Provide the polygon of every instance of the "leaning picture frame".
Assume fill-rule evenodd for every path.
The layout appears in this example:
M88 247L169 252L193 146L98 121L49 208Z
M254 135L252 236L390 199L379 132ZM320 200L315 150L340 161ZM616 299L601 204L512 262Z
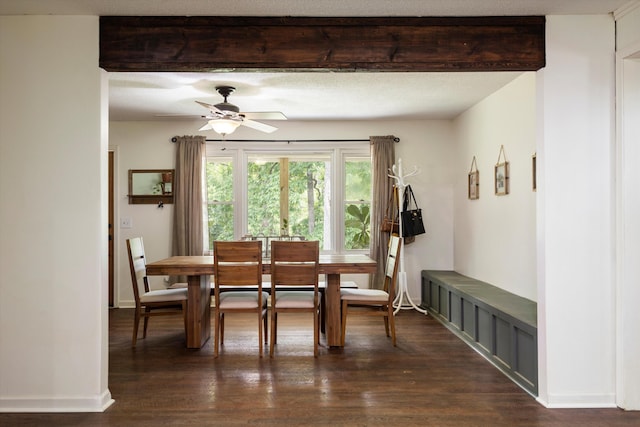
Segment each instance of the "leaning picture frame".
M475 171L468 174L468 199L475 200L479 198L479 171Z
M509 162L505 161L506 162L495 164L495 173L494 177L495 185L495 195L505 195L509 194Z

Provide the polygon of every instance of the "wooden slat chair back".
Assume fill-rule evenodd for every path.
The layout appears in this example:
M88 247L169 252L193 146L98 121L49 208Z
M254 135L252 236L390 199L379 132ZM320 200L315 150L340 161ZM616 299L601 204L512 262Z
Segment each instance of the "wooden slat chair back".
M132 341L132 346L135 347L137 342L137 335L139 327L140 318L144 316L143 334L143 338L146 338L149 317L164 315L182 315L186 335L187 321L186 317L187 293L187 289L183 288L154 290L150 290L148 279L146 273L146 262L143 239L140 237L130 239L126 240L135 304L134 325Z
M262 241L250 241L214 241L214 299L215 303L214 314L215 319L214 356L218 357L220 345L224 343L224 324L225 314L235 312L256 313L258 318L259 356L263 355L262 341L264 332L264 343L267 343L267 297L262 291ZM245 287L251 287L251 290L243 291L225 291L223 287Z
M320 302L318 286L319 263L319 241L271 241L271 330L270 357L274 356L274 349L277 339L277 318L279 313L294 312L310 312L313 316L314 350L314 357L318 356L320 321ZM296 287L296 290L286 290L287 286ZM299 290L300 287L308 286L309 290Z
M393 311L393 303L395 296L395 291L399 264L400 238L396 235L391 235L389 240L388 253L385 265L385 273L383 289L341 289L342 313L342 333L341 338L343 347L345 343L347 318L348 314L354 314L374 316L382 316L384 319L385 328L387 336L391 336L393 345L396 346L396 340L395 325Z

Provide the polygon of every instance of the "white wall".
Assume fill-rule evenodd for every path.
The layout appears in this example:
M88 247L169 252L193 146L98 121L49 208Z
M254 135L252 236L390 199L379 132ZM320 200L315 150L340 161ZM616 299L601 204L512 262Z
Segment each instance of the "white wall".
M640 410L640 363L640 312L637 308L637 303L640 299L640 288L637 283L640 276L640 265L637 261L640 256L640 194L636 188L637 166L640 162L640 107L640 3L636 3L632 9L624 10L617 18L617 102L618 119L617 126L617 236L617 321L617 404L626 409Z
M171 240L173 213L173 204L166 204L161 209L151 204L128 204L128 169L173 169L175 161L174 145L170 140L173 129L164 123L136 122L127 122L125 127L122 122L111 122L109 132L109 147L115 150L116 155L115 186L114 196L115 202L115 250L115 305L121 307L134 307L134 302L126 246L126 239L140 236L144 237L145 253L148 260L158 260L171 255ZM164 288L162 277L150 276L150 286L154 289ZM132 228L120 228L120 221L123 217L131 220Z
M536 194L532 188L532 157L536 150L535 125L535 73L525 73L464 113L455 120L458 147L453 168L455 172L455 257L455 270L470 277L487 282L533 301L537 301L536 264L536 223L535 212ZM508 195L498 197L494 193L494 167L498 160L502 145L510 168L510 190ZM475 155L480 181L480 197L476 200L468 200L467 177Z
M614 98L614 23L611 16L548 16L546 28L546 67L538 73L538 94L539 106L537 151L539 160L537 217L538 221L538 296L539 400L550 407L575 406L615 406L615 316L613 274L613 172Z
M106 127L101 127L106 113L101 104L102 74L98 67L98 17L22 16L0 16L0 221L0 384L0 411L101 411L112 402L108 387L107 281L106 152Z
M395 135L402 140L396 147L396 158L402 158L406 171L418 165L421 173L411 179L410 183L426 219L427 234L417 237L415 242L405 248L405 259L408 287L412 299L419 304L421 300L420 289L420 272L424 269L453 269L453 206L452 189L453 175L450 167L454 154L451 126L449 121L300 122L286 121L278 124L279 130L266 138L252 129L239 128L233 135L233 139L367 139L372 135ZM118 165L118 186L116 197L119 207L116 217L131 217L134 226L129 229L118 228L116 237L117 305L122 306L131 306L133 300L125 240L130 237L143 236L147 257L150 261L170 256L171 244L172 204L159 209L154 205L128 205L127 196L128 169L161 168L174 168L174 146L169 140L176 135L190 135L201 134L197 130L202 124L198 122L169 121L165 122L110 122L110 147L116 149ZM160 277L153 277L152 286L158 288L164 286ZM220 139L215 133L204 133L208 138Z

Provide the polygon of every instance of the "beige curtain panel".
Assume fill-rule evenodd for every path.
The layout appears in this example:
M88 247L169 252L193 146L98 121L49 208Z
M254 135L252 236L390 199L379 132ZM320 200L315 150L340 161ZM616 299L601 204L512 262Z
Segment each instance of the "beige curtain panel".
M204 255L203 238L204 223L203 212L203 185L203 173L205 153L205 136L183 136L177 138L176 147L175 188L173 236L172 252L174 256L197 255ZM179 281L187 281L184 277Z
M384 276L384 267L386 258L388 234L381 232L380 227L386 211L386 204L391 197L393 185L393 181L388 175L395 162L395 149L396 137L392 135L386 136L370 136L371 152L372 176L372 199L370 215L370 225L371 229L370 246L370 257L377 261L378 266L377 271L370 279L370 288L382 289Z

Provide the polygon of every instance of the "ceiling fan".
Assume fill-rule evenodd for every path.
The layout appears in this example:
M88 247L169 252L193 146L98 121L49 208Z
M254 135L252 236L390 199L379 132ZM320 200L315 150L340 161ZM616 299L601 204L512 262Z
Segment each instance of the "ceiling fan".
M215 90L224 98L223 102L214 105L199 101L196 102L209 110L210 114L202 117L209 119L207 123L199 129L200 131L209 130L213 130L224 136L233 132L241 125L246 126L264 132L269 133L274 132L277 128L267 124L253 120L253 119L272 120L286 120L286 116L280 112L240 112L239 107L228 102L227 99L229 95L235 91L235 88L230 86L217 86Z

